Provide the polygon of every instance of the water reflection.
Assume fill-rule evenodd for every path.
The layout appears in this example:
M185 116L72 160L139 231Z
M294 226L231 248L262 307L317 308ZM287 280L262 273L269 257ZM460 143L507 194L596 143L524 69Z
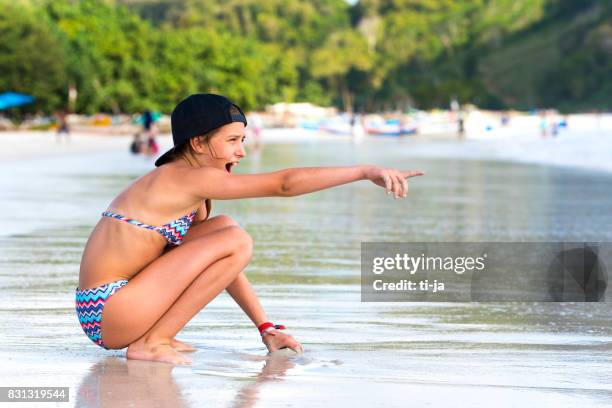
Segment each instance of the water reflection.
M184 396L180 386L176 383L173 373L175 366L168 364L152 362L129 360L116 357L109 357L94 364L90 369L78 388L75 406L91 408L135 406L150 407L169 407L178 408L192 406ZM289 369L295 367L295 363L285 354L281 352L276 354L262 357L264 364L260 372L248 380L237 392L231 406L237 408L245 408L252 407L258 402L260 390L263 385L283 378ZM195 372L224 376L222 372L216 373L210 370L202 370L194 369Z
M169 364L130 360L114 357L109 357L93 365L90 370L88 375L84 378L77 391L76 406L89 408L126 406L161 407L174 407L179 408L188 406L181 393L180 387L174 381L172 371L175 367Z
M295 363L285 355L281 353L266 356L265 363L260 373L251 381L239 390L231 406L235 408L247 408L252 407L258 402L260 390L264 384L282 379L286 374L289 369L295 367Z

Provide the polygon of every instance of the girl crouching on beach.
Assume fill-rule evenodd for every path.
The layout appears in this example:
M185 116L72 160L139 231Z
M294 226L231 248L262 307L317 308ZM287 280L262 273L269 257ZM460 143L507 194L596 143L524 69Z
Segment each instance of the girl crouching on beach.
M223 215L210 217L211 201L259 197L287 197L309 193L359 180L369 180L384 188L396 198L405 197L408 191L407 178L423 174L417 171L400 171L373 166L296 168L261 174L245 175L232 175L232 169L245 155L243 144L246 120L242 110L223 96L211 94L194 94L179 103L171 114L171 121L174 147L156 161L157 168L136 180L113 200L90 235L84 251L80 268L79 286L76 291L76 310L81 325L87 336L99 346L109 349L127 348L127 358L187 365L191 361L181 352L194 351L193 347L176 339L177 333L206 305L225 289L239 305L258 329L264 343L270 352L285 347L301 353L302 347L293 337L282 332L284 326L271 324L243 271L251 259L253 246L251 238L232 218Z

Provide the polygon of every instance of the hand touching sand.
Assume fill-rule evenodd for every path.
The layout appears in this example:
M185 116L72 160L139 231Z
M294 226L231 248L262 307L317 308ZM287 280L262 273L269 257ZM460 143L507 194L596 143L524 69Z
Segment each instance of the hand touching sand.
M279 330L272 330L263 336L262 340L270 352L276 351L282 348L289 348L298 353L303 353L303 348L300 343L295 340L292 336L284 333Z

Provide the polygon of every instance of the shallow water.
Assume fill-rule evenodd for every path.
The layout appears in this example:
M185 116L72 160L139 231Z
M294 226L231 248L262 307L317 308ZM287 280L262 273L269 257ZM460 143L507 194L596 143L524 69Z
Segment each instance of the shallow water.
M27 160L0 165L1 212L0 253L0 355L5 364L0 365L0 386L69 386L71 405L80 406L310 406L435 405L490 406L493 397L497 406L603 406L612 402L612 306L608 303L360 303L360 242L368 241L612 241L612 173L486 160L482 158L433 158L417 154L419 141L378 140L355 146L342 141L270 145L242 162L237 172L265 171L292 166L331 165L366 163L425 170L428 176L412 179L409 199L396 201L386 196L383 190L365 181L301 197L213 202L213 214L230 214L255 238L255 255L247 272L272 320L285 323L307 350L303 356L267 356L250 322L227 295L220 296L193 320L179 337L198 346L192 367L173 367L162 364L126 361L121 351L105 351L92 344L83 334L74 315L73 299L82 247L100 212L125 185L151 168L151 160L132 157L122 151ZM448 142L445 149L461 157L467 145Z

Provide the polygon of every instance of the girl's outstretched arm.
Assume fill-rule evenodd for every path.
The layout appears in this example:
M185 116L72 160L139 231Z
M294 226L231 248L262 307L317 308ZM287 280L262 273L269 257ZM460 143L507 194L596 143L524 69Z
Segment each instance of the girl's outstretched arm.
M360 180L369 180L380 186L385 187L388 194L394 193L395 198L406 197L408 190L407 178L425 174L419 171L402 171L375 166L352 166L350 167L335 167L301 168L287 169L283 187L286 196L292 196L304 194Z
M269 173L245 175L233 175L218 169L207 167L189 171L184 180L187 185L192 187L193 193L202 198L219 199L232 199L262 197L287 197L310 193L360 180L369 180L386 189L388 194L394 193L395 198L406 197L408 190L406 178L423 175L421 171L403 171L370 165L359 165L361 166L292 168Z

